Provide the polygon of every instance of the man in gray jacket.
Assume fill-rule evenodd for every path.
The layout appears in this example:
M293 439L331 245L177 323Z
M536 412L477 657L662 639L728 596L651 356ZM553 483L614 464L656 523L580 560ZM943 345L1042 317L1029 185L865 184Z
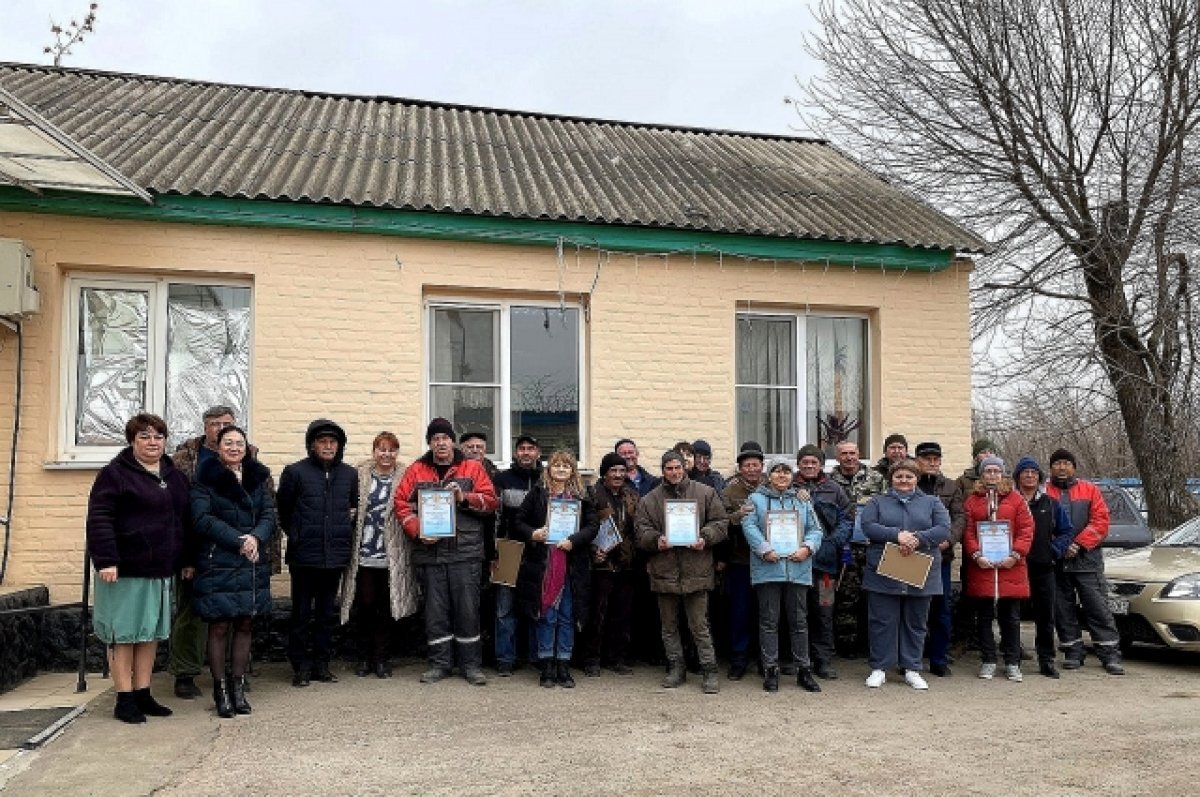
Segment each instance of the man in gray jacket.
M679 687L686 679L686 668L679 628L679 610L682 603L697 649L703 674L702 689L707 695L719 692L716 657L708 622L708 592L714 588L713 546L726 538L728 517L715 489L687 478L684 459L677 451L667 451L662 458L663 481L646 495L639 504L635 524L638 546L651 553L647 567L652 592L657 593L664 648L669 667L663 688ZM691 546L672 546L667 541L665 513L668 499L695 501L699 540Z

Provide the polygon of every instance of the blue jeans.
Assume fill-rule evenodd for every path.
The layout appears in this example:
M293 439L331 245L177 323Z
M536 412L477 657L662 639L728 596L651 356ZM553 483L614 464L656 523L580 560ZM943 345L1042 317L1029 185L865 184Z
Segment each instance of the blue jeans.
M726 569L724 583L729 606L730 617L729 621L730 631L730 660L732 664L745 665L748 659L751 635L752 588L749 564L729 564Z
M517 617L513 612L515 589L511 587L498 584L492 584L495 595L495 654L497 663L513 664L516 659L516 649Z
M566 580L557 606L549 606L536 622L535 631L538 658L542 660L555 659L562 661L570 661L573 652L574 638L574 614L570 581Z
M941 573L943 592L942 596L935 596L931 599L928 621L927 654L931 666L936 665L944 666L948 664L948 655L952 634L952 617L951 598L952 593L951 574L952 561L943 559L941 563Z

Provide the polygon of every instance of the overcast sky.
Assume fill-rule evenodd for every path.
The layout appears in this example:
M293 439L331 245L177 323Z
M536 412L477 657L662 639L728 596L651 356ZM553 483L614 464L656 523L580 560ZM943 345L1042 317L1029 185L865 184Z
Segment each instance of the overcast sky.
M100 0L95 33L63 60L64 65L278 87L400 97L583 116L785 134L797 133L797 118L783 97L795 91L795 78L811 76L815 66L802 49L802 35L814 25L806 4L791 0L353 0ZM86 13L87 0L0 0L0 60L50 63L42 48L51 43L50 19L63 24Z

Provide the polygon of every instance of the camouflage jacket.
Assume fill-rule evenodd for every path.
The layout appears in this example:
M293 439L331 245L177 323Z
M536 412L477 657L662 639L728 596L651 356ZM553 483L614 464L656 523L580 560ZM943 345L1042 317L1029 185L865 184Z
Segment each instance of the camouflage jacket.
M887 483L883 476L875 469L864 465L852 476L845 476L839 467L834 467L829 477L842 488L850 499L852 504L852 518L859 508L873 497L887 491Z

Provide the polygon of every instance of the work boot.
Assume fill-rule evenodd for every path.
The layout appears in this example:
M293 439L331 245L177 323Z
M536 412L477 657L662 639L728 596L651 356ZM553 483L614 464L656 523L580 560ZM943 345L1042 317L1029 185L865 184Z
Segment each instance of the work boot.
M733 662L730 667L727 676L729 680L736 681L740 681L745 675L747 670L747 666L745 662Z
M667 689L680 687L686 680L686 671L683 662L677 661L671 661L668 665L668 671L662 683L662 687Z
M299 688L310 686L311 678L311 671L306 667L302 667L295 670L293 680L293 686Z
M1116 660L1109 660L1102 665L1104 669L1109 675L1120 676L1125 674L1125 670L1120 662Z
M378 679L392 678L392 669L390 663L384 659L383 661L377 662L374 668L374 673Z
M474 686L487 686L487 677L480 668L474 667L463 672L464 679L470 684Z
M557 661L557 674L556 678L558 685L564 688L574 688L576 684L571 674L569 666L569 661L563 660Z
M1054 661L1044 660L1039 665L1039 673L1044 676L1054 679L1059 679L1060 675Z
M822 691L821 687L814 678L811 670L807 668L799 668L797 674L797 685L806 691L812 693L817 693Z
M135 689L132 693L139 709L145 716L165 717L173 715L173 711L169 708L157 702L150 693L149 687L145 687L141 689Z
M118 692L116 704L114 710L114 718L130 724L138 724L146 722L146 717L138 706L135 698L132 692Z
M183 676L175 678L174 693L177 698L190 700L200 696L202 692L195 682L194 678L190 676Z
M715 666L710 668L704 668L702 676L702 690L704 694L715 694L719 693L719 682L718 673Z
M763 690L769 693L773 693L778 692L779 686L779 668L773 666L766 668L763 683Z
M427 684L436 683L450 676L452 671L448 668L444 668L433 666L426 670L420 677L420 682Z
M588 677L599 677L601 674L601 667L598 663L590 662L585 665L584 670L584 674Z
M837 680L839 676L835 668L829 662L817 662L813 668L813 675L824 680Z
M360 678L365 678L372 672L373 667L367 660L360 660L357 664L355 670L355 675Z
M512 677L514 668L512 662L502 661L498 661L496 668L498 677Z
M1074 670L1082 668L1084 663L1082 657L1074 657L1068 656L1065 657L1062 665L1062 669L1067 670Z
M339 679L331 672L328 662L324 662L317 665L313 673L312 678L317 681L325 683L336 683Z
M555 666L555 662L551 659L544 659L539 662L540 673L539 678L539 686L546 688L554 688L557 684L557 675Z
M243 715L247 715L251 713L252 709L245 696L245 677L241 676L232 680L232 692L231 699L235 713Z
M218 716L222 718L234 718L235 712L230 694L228 681L224 679L214 681L213 693L214 701Z

